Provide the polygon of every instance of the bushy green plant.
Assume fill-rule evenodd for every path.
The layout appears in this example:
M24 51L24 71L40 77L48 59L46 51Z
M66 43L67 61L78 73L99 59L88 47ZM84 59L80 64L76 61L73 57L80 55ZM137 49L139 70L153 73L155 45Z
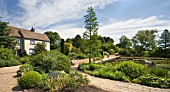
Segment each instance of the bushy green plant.
M26 63L30 63L30 58L27 56L23 56L25 57L21 57L19 60L22 64Z
M11 60L12 59L14 55L13 54L12 49L4 48L5 47L0 47L0 59Z
M39 73L34 71L31 71L26 73L22 76L21 77L19 80L19 83L20 87L24 88L22 89L27 89L31 88L36 87L42 83L42 77Z
M105 51L104 54L105 55L107 55L109 53Z
M75 89L83 85L85 85L89 83L89 80L84 76L80 73L75 71L71 71L69 75L68 84L67 82L67 87Z
M114 54L114 50L112 49L111 49L108 51L110 55L113 55Z
M150 75L142 75L144 76L140 76L138 79L134 80L138 83L146 85L155 87L168 88L170 87L170 79L162 78Z
M66 72L69 72L70 67L71 69L71 64L69 58L63 54L56 50L51 50L53 51L44 52L39 54L35 56L31 59L31 64L34 66L40 66L45 67L49 70L47 71L52 70L60 70L58 71L63 70Z
M17 72L17 75L20 76L27 72L35 70L34 69L34 67L32 65L28 64L23 64Z
M36 66L35 68L34 66L34 71L36 71L40 73L40 74L47 73L48 72L47 68L40 66Z
M68 75L64 72L60 73L62 72L55 71L51 71L53 72L49 72L48 74L43 74L43 81L41 87L43 87L45 89L52 91L59 90L66 86L68 79Z
M124 72L126 76L128 76L132 79L134 79L144 74L146 70L145 66L144 66L140 64L135 63L132 61L125 61L121 63L120 64L118 68L118 70Z
M44 76L43 83L43 88L45 89L49 89L51 91L58 91L62 89L63 88L68 88L66 87L73 89L75 89L82 85L88 84L89 80L84 76L80 73L75 71L70 71L70 73L68 74L64 72L53 71L49 73L48 72L48 76L47 74L45 78Z
M87 58L87 56L83 54L77 54L76 57L78 59L83 59Z
M79 64L78 68L79 70L84 72L86 70L90 70L89 64L87 63L82 63L80 64Z
M20 62L16 59L12 59L10 60L6 60L6 65L4 66L15 66L20 64Z
M150 70L150 74L153 74L160 77L167 77L168 75L168 70L164 68L159 68L153 67L148 70Z
M97 64L91 64L93 63L89 64L89 67L92 72L93 70L101 68L101 65Z
M6 64L6 60L2 59L0 59L0 67L4 67Z
M126 81L130 81L128 77L122 72L120 71L116 71L113 76L113 79L117 80Z

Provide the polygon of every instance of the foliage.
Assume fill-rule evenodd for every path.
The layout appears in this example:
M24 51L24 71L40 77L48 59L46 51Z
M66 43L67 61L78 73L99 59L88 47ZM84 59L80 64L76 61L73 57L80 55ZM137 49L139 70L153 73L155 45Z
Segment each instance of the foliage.
M168 88L170 87L170 79L161 78L156 76L148 75L145 75L141 76L138 78L134 80L137 84L138 83L150 86L155 87Z
M114 50L112 49L111 49L108 51L110 55L113 55L114 54Z
M80 63L82 64L79 64L78 68L79 70L84 72L86 70L90 70L90 68L89 64L85 63Z
M116 53L119 53L120 52L120 48L118 46L114 45L114 49Z
M19 60L22 64L29 63L30 63L30 57L26 56L22 57L20 57Z
M75 89L83 85L85 85L89 83L89 80L85 77L87 76L84 76L80 73L75 71L71 71L69 75L67 86L67 87Z
M105 43L101 45L101 49L104 51L107 51L111 49L111 44L107 43Z
M84 63L79 65L78 68L80 70L86 73L90 74L94 76L105 78L117 80L131 82L147 85L155 87L168 88L170 87L170 81L169 77L168 72L166 69L152 68L147 68L144 66L140 64L135 63L131 61L125 61L121 62L114 62L103 64L90 64Z
M5 47L0 47L0 59L11 60L14 56L12 50L13 49L3 48Z
M75 48L80 48L82 45L82 41L83 41L80 35L76 35L76 36L73 40L73 46L77 47Z
M14 59L8 60L0 59L0 67L6 67L19 65L21 63L19 61L13 58Z
M50 48L51 50L56 49L60 47L60 41L61 39L58 33L57 32L47 31L48 32L43 33L47 35L50 40Z
M143 52L146 51L152 51L156 49L156 44L155 39L156 35L154 34L158 31L154 30L142 30L138 31L138 32L132 39L132 43L135 50L136 54L141 55L143 55Z
M50 70L64 70L65 72L69 72L70 67L71 69L71 64L68 57L61 53L56 50L52 50L50 51L41 53L35 56L34 55L31 61L31 64L34 66L41 66L47 68L48 72Z
M45 89L47 89L51 91L60 90L64 87L65 87L68 79L68 75L64 72L63 73L61 72L62 73L53 71L51 72L49 72L48 75L44 74L43 75L43 81L41 86Z
M150 68L150 74L153 74L160 77L167 77L168 75L168 70L163 68L159 68L154 67Z
M85 85L88 84L89 80L84 76L80 73L75 71L72 71L68 74L67 74L64 72L53 71L49 73L48 74L48 75L44 77L43 82L43 88L48 89L51 91L56 91L54 90L58 91L62 89L63 88L68 88L75 89L81 86L81 85Z
M14 48L16 44L15 38L11 36L10 35L11 29L9 29L8 24L9 23L0 21L0 47L3 46L4 46L4 48L14 49Z
M68 43L74 44L73 43L73 42L71 38L67 38L65 42Z
M17 72L17 75L20 76L27 72L35 70L33 69L35 68L31 65L29 64L23 64L19 69Z
M12 58L14 59L8 60L6 60L6 65L4 65L8 67L11 66L16 66L20 64L20 62L16 59Z
M166 28L161 35L159 40L158 43L162 50L163 50L162 53L164 56L165 57L169 56L167 55L168 53L167 49L170 49L170 33Z
M22 89L27 89L39 86L42 82L42 77L39 73L34 71L31 71L26 73L22 76L21 77L19 80L19 83L20 87L24 88Z
M121 48L127 49L130 48L131 44L130 39L128 38L124 35L122 35L120 39L120 43L117 45Z
M77 53L73 52L69 53L68 52L68 56L71 58L75 58L77 55Z
M71 52L73 47L71 43L69 43L65 42L64 45L64 49L65 47L64 51L67 56L69 52L70 53Z
M78 59L85 59L87 56L83 54L77 54L76 57Z
M2 59L0 59L0 67L4 67L6 64L6 60Z
M91 54L90 55L89 59L90 57L89 62L91 63L92 50L93 52L95 50L96 52L98 48L99 49L101 44L100 40L97 39L98 24L96 15L93 8L92 7L88 7L87 14L88 12L88 14L84 16L85 20L84 23L85 21L85 28L88 29L84 32L83 36L85 40L86 38L87 42L85 46L86 46L90 49L87 51Z
M132 61L125 61L127 62L122 62L117 69L120 71L124 72L126 76L128 76L132 79L134 79L144 74L145 72L145 67L143 65L135 63Z
M36 66L35 68L34 66L34 71L36 71L40 73L41 74L49 72L48 71L46 67L40 66Z
M37 43L34 50L36 55L37 54L38 54L44 51L46 51L45 47L47 47L42 43Z

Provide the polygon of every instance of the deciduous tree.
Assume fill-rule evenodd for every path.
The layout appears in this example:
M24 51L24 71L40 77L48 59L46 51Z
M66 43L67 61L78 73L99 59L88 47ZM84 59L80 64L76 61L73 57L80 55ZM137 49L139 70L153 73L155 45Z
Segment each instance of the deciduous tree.
M154 30L142 30L138 31L138 32L132 39L133 46L136 52L136 53L142 55L140 54L144 54L144 51L152 51L156 49L156 44L155 39L156 35L154 34L158 31Z

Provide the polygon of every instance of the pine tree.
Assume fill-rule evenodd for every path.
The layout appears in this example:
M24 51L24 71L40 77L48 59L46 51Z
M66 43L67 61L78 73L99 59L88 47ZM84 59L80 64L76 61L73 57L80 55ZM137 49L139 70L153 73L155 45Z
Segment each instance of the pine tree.
M14 37L9 36L11 29L8 28L8 23L6 22L2 22L0 19L0 46L2 46L6 48L14 49L15 45L16 45L16 41Z
M85 20L84 23L85 21L85 26L86 30L83 35L84 39L88 40L87 41L87 46L88 44L90 54L89 59L89 63L91 63L92 51L96 51L99 47L100 49L100 46L101 42L99 41L97 37L98 25L97 18L93 8L92 7L88 7L87 14L88 12L88 14L84 16ZM97 43L99 44L94 44Z
M170 48L170 33L166 28L161 35L160 38L159 42L159 46L164 50L164 54L166 54L168 48Z

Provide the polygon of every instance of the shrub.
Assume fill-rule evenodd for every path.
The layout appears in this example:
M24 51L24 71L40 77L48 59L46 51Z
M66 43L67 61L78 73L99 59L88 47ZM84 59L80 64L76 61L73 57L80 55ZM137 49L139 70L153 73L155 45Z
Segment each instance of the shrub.
M48 72L47 68L40 66L36 66L35 68L34 66L34 71L36 71L40 73L40 74L47 73Z
M20 64L20 62L19 61L15 59L10 59L12 60L6 60L6 65L4 66L15 66Z
M23 56L25 57L21 57L19 60L22 64L26 63L30 63L30 58L27 56Z
M160 77L164 77L168 76L168 70L163 68L159 68L153 67L148 70L150 70L150 74L153 74Z
M48 89L51 91L55 91L56 90L58 91L62 89L62 88L66 88L75 89L82 85L88 84L89 80L84 76L80 73L75 71L71 71L69 72L71 73L67 74L64 72L53 71L50 73L44 78L43 83L43 88Z
M81 63L83 64L79 64L78 68L79 70L84 72L86 70L90 70L89 64L87 63Z
M20 87L24 88L22 89L27 89L31 88L36 87L42 83L42 77L39 73L34 71L31 71L26 73L22 76L21 77L19 80L19 83Z
M97 64L89 64L89 67L92 72L93 70L101 68L101 65Z
M114 54L114 50L112 49L111 49L108 51L110 55L113 55Z
M89 80L84 76L80 73L75 71L71 71L69 75L68 84L67 82L67 87L75 89L81 87L79 86L85 85L89 83Z
M69 57L74 58L78 55L76 54L78 53L72 52L68 54Z
M52 91L59 90L66 86L66 84L68 80L68 75L64 73L61 73L57 71L51 71L53 72L49 72L48 74L49 75L43 74L44 75L43 78L44 76L43 81L41 86L45 89Z
M121 63L120 64L118 68L118 71L120 71L124 72L126 76L128 76L132 79L134 79L144 74L146 70L145 71L145 66L144 66L140 64L135 63L132 61L125 61Z
M35 56L31 59L31 64L34 66L40 66L45 67L49 70L47 71L52 70L60 70L58 71L64 70L65 72L69 72L70 67L71 69L71 64L69 58L63 54L59 52L56 50L51 50L53 51L45 52L44 52Z
M122 72L120 71L116 71L113 76L114 79L117 80L126 81L130 81L128 77Z
M76 57L78 59L85 59L87 56L83 54L77 54Z
M4 67L5 65L5 63L6 61L2 59L0 59L0 67Z
M17 75L20 76L27 72L35 70L34 69L34 67L32 65L28 64L23 64L17 72Z
M170 87L170 79L167 79L154 76L150 75L143 75L145 76L140 76L137 80L136 78L137 83L143 84L146 85L155 87L168 88Z
M109 53L105 51L104 54L105 55L107 55Z
M11 60L12 59L14 55L13 54L12 49L11 49L0 47L0 59Z

